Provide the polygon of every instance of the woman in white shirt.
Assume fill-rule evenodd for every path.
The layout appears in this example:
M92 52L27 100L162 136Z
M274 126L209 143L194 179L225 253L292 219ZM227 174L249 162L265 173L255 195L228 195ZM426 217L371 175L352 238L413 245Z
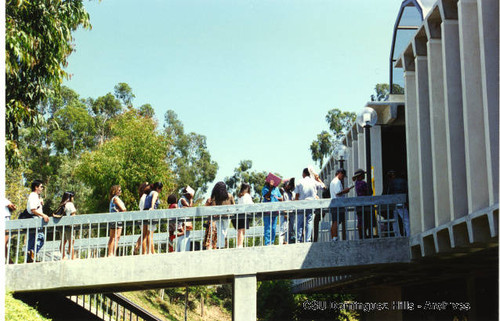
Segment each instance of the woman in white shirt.
M66 244L68 241L69 245L68 252L71 259L74 259L74 234L75 228L72 226L65 226L63 230L63 236L61 240L61 244L60 248L62 259L65 259L66 249ZM76 209L74 203L73 204L74 198L74 192L67 191L63 194L61 202L59 206L60 208L64 208L63 213L64 216L72 216L76 215Z
M243 247L245 236L245 230L249 227L250 219L248 216L246 219L244 214L240 214L236 220L236 218L231 220L234 227L238 229L237 247ZM248 184L243 182L240 189L240 193L238 195L237 204L252 204L254 203L250 194L251 186ZM246 214L249 215L249 213Z

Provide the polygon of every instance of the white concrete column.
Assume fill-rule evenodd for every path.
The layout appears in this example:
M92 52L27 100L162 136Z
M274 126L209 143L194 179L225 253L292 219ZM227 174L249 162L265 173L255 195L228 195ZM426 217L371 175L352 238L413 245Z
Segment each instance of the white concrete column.
M477 0L460 0L458 3L458 14L460 47L461 69L464 121L466 169L468 202L469 212L473 212L489 206L488 178L485 130L481 67L479 40L479 32Z
M371 142L370 140L371 150L371 163L373 169L372 176L374 183L372 186L374 195L381 195L383 191L383 174L382 151L382 132L380 126L375 126L370 129Z
M354 168L354 171L360 168L364 170L368 170L366 168L366 153L365 140L364 129L360 128L357 137L358 135L358 159L357 163L358 167Z
M460 61L459 38L459 29L457 20L444 20L441 25L443 58L444 90L445 124L446 128L447 148L447 156L449 160L448 175L448 183L450 191L450 204L451 220L466 216L468 213L466 169L465 160L465 149L462 92Z
M415 71L405 71L404 77L405 79L405 117L407 153L407 159L408 169L407 173L408 177L408 190L409 204L410 222L411 234L415 235L422 232L421 200L420 196L418 164L419 162L419 152L418 145L415 138L418 136L417 120L416 91Z
M429 89L428 64L425 48L418 47L425 47L424 40L416 38L413 43L415 59L415 71L417 118L410 121L417 121L417 131L419 155L419 161L418 168L420 195L421 200L422 226L424 231L435 227L434 204L434 183L432 165L431 134L430 129Z
M256 275L252 274L253 275L238 275L234 277L233 296L233 321L246 321L257 320L257 282Z
M431 133L432 169L434 177L434 203L435 225L437 226L449 222L451 217L450 206L450 193L448 171L447 145L445 119L444 92L442 44L441 39L434 39L430 38L431 33L428 32L429 40L427 44L427 52L428 60L430 111L431 121L430 125ZM428 28L435 28L431 26Z
M499 130L498 126L499 118L499 0L478 0L478 7L479 29L479 38L483 95L485 132L488 180L489 200L490 205L498 203L499 151Z

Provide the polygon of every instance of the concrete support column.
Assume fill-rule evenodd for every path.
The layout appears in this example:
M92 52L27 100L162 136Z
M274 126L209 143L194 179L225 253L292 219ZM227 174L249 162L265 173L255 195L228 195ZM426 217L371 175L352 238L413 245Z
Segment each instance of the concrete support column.
M257 320L257 281L255 273L250 275L238 275L234 277L233 292L233 321L248 321Z
M417 118L409 121L417 121L417 130L419 157L418 170L421 205L422 223L423 230L427 230L435 227L434 206L434 183L432 165L431 134L430 129L429 89L428 66L427 57L423 55L426 53L425 48L419 49L418 46L425 46L424 41L420 40L423 43L419 44L414 42L415 66L416 94Z
M419 154L418 145L415 139L418 135L417 122L416 90L415 73L414 71L405 71L405 118L407 150L408 176L408 191L411 235L415 235L422 232L422 227L420 195L418 166L419 160Z
M354 170L361 168L367 171L366 166L366 154L365 139L364 130L363 128L359 128L358 137L358 166Z
M478 0L479 33L480 56L481 62L482 86L482 92L484 107L484 115L487 162L489 201L490 205L498 203L499 151L499 132L498 128L499 112L499 17L499 0Z
M430 127L431 131L432 170L434 177L434 203L435 225L437 226L449 222L451 217L450 206L450 193L448 171L448 164L447 145L445 119L444 94L443 67L443 63L442 44L441 39L434 39L430 38L428 42L427 47L429 82L430 111L431 119ZM431 36L429 31L428 36Z
M461 72L464 119L466 171L468 202L469 212L473 212L487 207L489 203L490 194L488 190L488 172L486 159L487 157L486 148L484 112L483 105L483 96L480 54L478 12L477 0L459 0L458 5L459 37L460 41Z
M374 182L372 186L373 191L375 195L382 195L383 187L383 178L382 147L382 141L381 126L373 126L370 130L371 139L370 143L371 147L371 160L373 171L371 176ZM365 169L368 171L369 169Z
M460 61L459 38L459 29L457 20L444 20L441 25L443 58L444 92L445 122L446 127L447 149L447 156L449 160L448 175L448 182L450 190L450 204L451 220L465 216L469 213L468 209L467 194L467 188L465 156L464 126Z

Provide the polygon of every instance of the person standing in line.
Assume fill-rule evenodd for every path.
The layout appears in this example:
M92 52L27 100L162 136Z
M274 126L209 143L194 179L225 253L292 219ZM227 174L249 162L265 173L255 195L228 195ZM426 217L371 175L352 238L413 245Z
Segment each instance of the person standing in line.
M232 219L231 221L234 227L237 228L238 233L237 240L237 247L239 248L243 247L245 236L245 230L249 227L250 219L249 217L245 218L245 214L238 214L236 218ZM253 200L250 194L251 188L250 184L243 182L241 185L240 191L238 195L237 204L254 204ZM250 214L248 213L246 215Z
M148 230L147 231L146 235L143 240L143 253L149 253L154 254L156 253L154 248L153 237L154 231L158 223L158 220L144 220L143 223L144 230ZM151 186L151 190L148 196L146 197L144 205L144 210L156 210L160 203L159 195L162 191L163 185L161 182L156 182ZM144 250L144 243L145 243L146 247Z
M139 253L139 249L142 248L142 252L142 253L146 253L146 240L145 242L148 232L148 227L144 225L142 227L142 233L141 235L136 242L136 244L134 248L134 254L138 254ZM144 206L146 198L149 194L151 190L151 187L148 182L145 182L140 185L138 192L139 192L140 199L139 204L139 210L142 211L144 210ZM142 243L142 247L141 246Z
M274 244L276 233L276 229L278 217L278 212L266 212L263 217L264 225L264 244L267 245ZM282 196L279 190L275 185L274 180L270 179L272 180L266 182L262 190L263 203L270 202L278 202L283 200Z
M123 222L109 222L110 230L110 238L108 242L108 257L115 256L117 247L121 234L123 226ZM127 210L123 202L119 197L122 193L121 185L113 185L110 190L110 194L109 213L123 212Z
M235 203L233 195L227 192L227 187L224 182L220 181L214 187L212 191L211 196L207 201L206 205L211 206L230 205L234 205ZM217 244L218 233L216 225L214 220L219 220L223 218L216 218L209 217L203 244L205 249L213 249L217 248Z
M27 211L32 217L37 216L41 218L46 224L49 220L49 217L43 213L43 200L40 195L44 188L42 181L38 180L34 180L31 185L31 192L28 199L27 204ZM35 229L31 229L28 235L28 255L27 262L30 263L35 261L36 255L44 245L45 237L42 226L37 230ZM35 241L36 243L36 250L35 247Z
M354 186L343 188L343 181L346 174L346 170L342 168L336 170L335 176L330 185L330 195L332 199L337 198L344 198ZM332 225L331 228L331 233L332 241L338 241L338 225L342 223L344 231L346 229L345 220L345 206L340 208L332 208L330 209ZM345 238L345 233L343 233L343 234Z
M11 213L17 209L16 205L15 205L9 201L5 196L3 202L5 208L4 212L4 216L5 222L9 221L11 216ZM7 261L8 251L9 233L5 228L5 257ZM10 259L8 263L13 263Z
M356 208L358 233L359 239L368 238L372 238L372 228L376 226L375 216L372 206L357 206ZM356 170L352 179L355 183L355 189L357 197L365 196L369 196L369 188L368 183L364 181L366 172L361 169Z
M69 243L68 248L68 252L71 259L74 259L75 255L74 254L74 227L70 226L65 226L63 232L64 236L61 240L60 250L63 261L65 258L66 250L65 252L67 242ZM76 209L74 203L74 192L67 191L63 194L62 199L58 206L63 208L63 214L66 216L72 216L76 215Z
M410 236L410 226L408 208L408 201L403 206L395 208L393 215L398 219L394 224L393 229L399 236ZM408 200L408 192L407 181L403 178L399 176L395 170L389 170L387 174L389 181L387 189L386 194L406 194Z
M192 222L178 222L177 228L181 233L178 233L176 238L177 244L176 248L178 252L185 251L191 251L191 246L190 233L193 228ZM182 195L178 202L178 208L185 208L193 206L193 201L195 192L190 186L186 186L186 187L182 189L181 194Z
M280 224L280 244L294 243L295 239L294 231L295 215L292 211L285 211L283 217L282 221ZM283 184L283 190L279 192L281 192L283 196L283 201L294 201L294 194L293 192L295 188L295 178L288 179L290 180L285 180Z
M168 252L174 252L175 250L175 243L174 241L177 236L176 232L177 233L184 233L181 231L177 231L177 227L175 221L176 220L169 220L168 230L169 234L169 239ZM174 194L170 194L167 199L168 207L168 209L174 209L178 208L177 202L177 198Z
M295 188L295 200L314 200L318 199L317 193L318 187L324 187L324 184L319 177L320 176L316 174L313 179L308 168L304 168L302 174L303 178L298 182ZM310 242L312 235L314 223L314 214L312 209L298 211L297 224L297 242L303 242L305 233L305 242Z

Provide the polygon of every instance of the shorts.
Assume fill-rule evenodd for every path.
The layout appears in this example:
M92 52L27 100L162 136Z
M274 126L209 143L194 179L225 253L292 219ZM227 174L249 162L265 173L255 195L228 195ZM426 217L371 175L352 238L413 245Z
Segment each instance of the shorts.
M343 208L330 208L331 220L332 222L336 222L340 221L340 223L346 222L345 221L345 208L341 207Z
M109 228L112 229L119 229L123 228L123 222L110 222L109 224Z
M235 216L237 217L232 219L231 218L231 222L234 227L234 228L241 229L245 228L248 229L250 224L250 217L245 218L245 216L244 214L240 214Z

